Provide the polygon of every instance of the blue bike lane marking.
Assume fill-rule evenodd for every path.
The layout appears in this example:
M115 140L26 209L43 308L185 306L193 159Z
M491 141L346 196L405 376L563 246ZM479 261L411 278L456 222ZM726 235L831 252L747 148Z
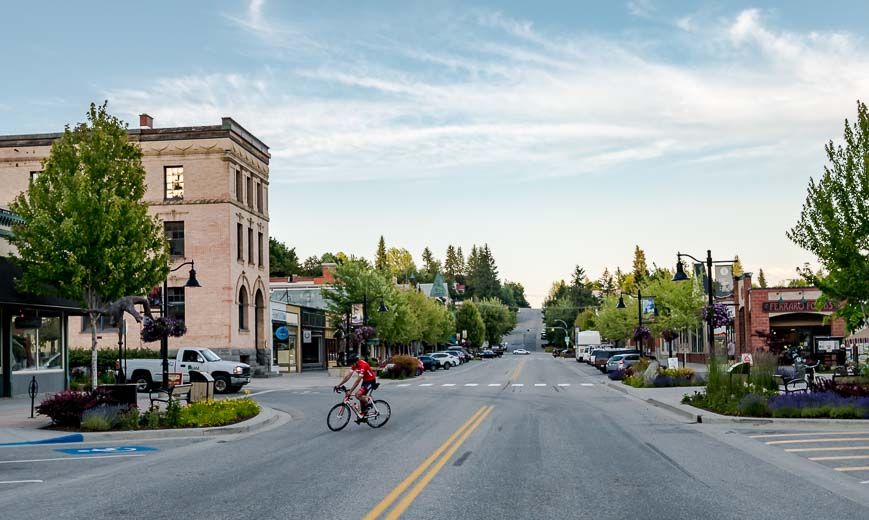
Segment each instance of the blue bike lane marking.
M100 447L78 448L56 449L55 451L72 455L96 455L117 454L121 454L137 452L157 451L157 448L142 446L116 446L114 447Z

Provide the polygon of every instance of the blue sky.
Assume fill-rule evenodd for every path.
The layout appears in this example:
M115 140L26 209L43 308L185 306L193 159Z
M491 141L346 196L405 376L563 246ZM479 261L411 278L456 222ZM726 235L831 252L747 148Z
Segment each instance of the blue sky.
M46 132L83 119L88 102L109 99L110 110L134 125L140 112L153 114L157 126L217 124L221 116L231 116L271 146L271 234L297 248L301 257L333 250L371 257L381 233L389 246L407 247L417 258L426 245L442 257L449 243L469 249L488 241L504 278L524 283L532 303L540 303L553 280L567 278L576 263L597 278L605 267L629 269L635 244L644 249L650 262L673 266L676 250L724 259L738 254L748 271L763 269L771 281L795 277L794 266L813 260L784 237L798 216L809 178L823 171L825 141L841 138L844 119L855 117L857 99L869 98L869 3L860 1L696 2L645 0L614 2L317 1L257 2L19 2L5 6L0 28L4 49L0 134Z

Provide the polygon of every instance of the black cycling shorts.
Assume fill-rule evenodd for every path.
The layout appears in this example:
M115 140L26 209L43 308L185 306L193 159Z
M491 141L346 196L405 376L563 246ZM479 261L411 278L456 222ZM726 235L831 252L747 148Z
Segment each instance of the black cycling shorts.
M377 381L374 380L370 381L364 381L361 383L360 392L364 395L365 395L369 394L373 387L376 388L376 382Z

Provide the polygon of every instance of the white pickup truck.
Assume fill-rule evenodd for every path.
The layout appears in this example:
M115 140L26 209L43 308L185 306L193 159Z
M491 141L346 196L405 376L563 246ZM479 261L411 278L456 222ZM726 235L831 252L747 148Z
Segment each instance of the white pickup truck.
M214 378L214 390L218 393L225 393L236 392L244 385L250 383L251 371L250 365L243 363L223 360L208 348L183 348L178 350L176 357L168 360L170 373L181 373L183 383L189 383L189 370L196 370L209 373ZM137 384L139 392L146 391L156 385L162 384L162 359L129 359L126 363L126 370L129 375L128 382Z

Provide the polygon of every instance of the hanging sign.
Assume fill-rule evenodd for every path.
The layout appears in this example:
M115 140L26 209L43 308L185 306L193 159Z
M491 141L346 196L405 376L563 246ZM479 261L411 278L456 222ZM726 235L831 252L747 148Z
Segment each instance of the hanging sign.
M287 327L281 326L282 327L278 327L275 331L275 336L277 339L282 341L288 339L289 335L289 331Z

